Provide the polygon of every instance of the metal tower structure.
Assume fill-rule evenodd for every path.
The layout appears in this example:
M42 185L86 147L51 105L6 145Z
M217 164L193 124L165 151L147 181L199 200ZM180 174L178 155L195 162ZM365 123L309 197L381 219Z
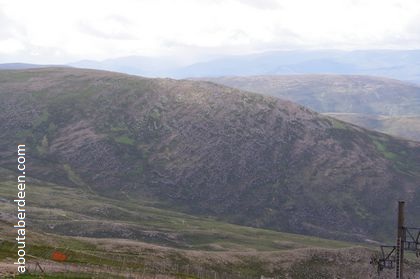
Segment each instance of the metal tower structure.
M404 269L404 252L407 251L415 252L418 258L420 254L420 228L408 227L405 226L405 213L404 209L405 203L404 201L398 201L398 211L397 234L396 245L384 245L380 246L381 252L379 259L372 259L371 263L377 265L378 273L384 269L391 269L395 268L396 279L403 279Z

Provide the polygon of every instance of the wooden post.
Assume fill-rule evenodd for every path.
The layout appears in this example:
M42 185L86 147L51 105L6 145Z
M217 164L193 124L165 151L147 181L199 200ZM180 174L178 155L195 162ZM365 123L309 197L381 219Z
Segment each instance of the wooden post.
M398 217L397 238L397 249L396 270L396 278L399 279L403 279L403 271L404 249L405 233L404 228L404 208L405 202L403 201L399 201L398 204Z

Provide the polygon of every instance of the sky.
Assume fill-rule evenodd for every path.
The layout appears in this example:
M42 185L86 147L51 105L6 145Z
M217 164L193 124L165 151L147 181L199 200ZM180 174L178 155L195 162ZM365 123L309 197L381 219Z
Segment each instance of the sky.
M62 64L86 59L99 60L136 55L140 56L167 57L186 63L203 60L222 55L243 54L275 50L306 49L420 49L420 1L416 0L204 0L31 0L0 0L0 63L15 62Z

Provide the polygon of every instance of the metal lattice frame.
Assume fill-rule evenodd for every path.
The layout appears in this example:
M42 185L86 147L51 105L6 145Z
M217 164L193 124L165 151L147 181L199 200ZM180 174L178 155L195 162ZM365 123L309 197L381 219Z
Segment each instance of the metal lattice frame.
M403 278L403 255L405 251L415 252L418 258L420 255L420 228L414 227L404 227L404 201L399 201L398 220L398 230L397 245L380 245L381 253L379 258L372 259L371 263L377 266L378 273L384 269L396 269L396 278L401 279Z

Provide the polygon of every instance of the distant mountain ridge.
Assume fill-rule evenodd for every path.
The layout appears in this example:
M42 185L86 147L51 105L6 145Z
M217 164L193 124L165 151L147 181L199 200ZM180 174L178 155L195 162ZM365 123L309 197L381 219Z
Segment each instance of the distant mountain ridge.
M69 66L80 68L97 69L102 70L106 70L136 75L151 77L160 77L171 76L171 72L175 70L180 65L169 57L165 58L157 57L129 56L128 57L124 57L102 60L104 61L85 60L74 62L69 64Z
M361 50L351 51L329 50L316 50L312 51L280 51L266 52L252 55L232 56L225 57L221 59L200 63L186 67L180 70L176 73L180 77L208 77L231 76L266 75L305 74L348 74L380 76L394 78L409 81L420 81L420 62L420 50Z
M67 67L64 65L42 65L38 64L20 63L0 63L0 70L15 70L30 69L43 68L56 66L57 67Z
M164 57L130 56L108 59L100 61L90 60L77 61L66 64L71 67L105 70L149 77L163 77L180 78L203 77L236 76L263 75L323 74L344 74L361 75L382 76L416 83L420 83L420 56L420 50L357 50L353 51L333 50L288 50L283 51L273 51L241 55L226 55L194 63L181 62L179 58L170 56ZM0 69L19 69L45 67L45 65L38 65L19 63L11 63L7 64L0 64Z
M102 61L82 61L68 64L75 67L100 69L153 77L171 77L175 78L204 77L235 76L292 74L351 74L381 76L420 83L420 50L357 50L353 51L331 50L295 50L293 51L275 51L244 55L229 55L188 65L180 65L174 62L172 58L156 58L136 56L124 57Z

